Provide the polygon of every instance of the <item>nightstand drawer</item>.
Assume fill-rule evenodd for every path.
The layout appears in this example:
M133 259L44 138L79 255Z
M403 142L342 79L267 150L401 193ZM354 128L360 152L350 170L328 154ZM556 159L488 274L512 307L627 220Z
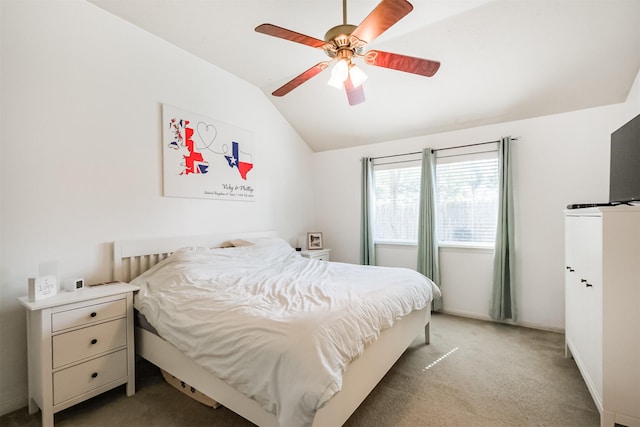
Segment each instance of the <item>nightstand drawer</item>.
M60 371L53 374L53 404L56 405L75 397L100 387L127 376L127 355L126 348L122 350Z
M127 340L126 328L127 328L126 317L112 321L65 333L58 335L52 337L53 359L53 367L54 369L107 351L126 346Z
M74 327L92 323L110 318L126 315L126 300L123 299L115 301L82 307L70 310L59 312L52 314L52 332L55 332Z
M305 250L300 252L301 256L307 258L322 261L329 261L330 259L330 249L321 249L319 250Z

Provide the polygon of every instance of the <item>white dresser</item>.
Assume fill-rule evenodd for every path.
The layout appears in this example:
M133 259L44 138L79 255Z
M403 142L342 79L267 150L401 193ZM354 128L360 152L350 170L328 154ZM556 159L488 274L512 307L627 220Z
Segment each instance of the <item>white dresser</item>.
M139 288L125 283L115 283L81 289L74 292L62 292L53 297L30 303L26 297L20 298L21 303L27 308L29 398L29 413L34 414L39 408L42 413L42 427L53 426L55 413L117 386L127 383L126 392L129 397L135 393L133 295Z
M566 351L572 355L601 414L601 426L613 427L615 423L630 427L640 427L640 207L619 206L611 207L569 210L565 211L565 308Z
M317 250L304 250L300 252L302 256L311 259L321 260L326 261L330 261L330 249L319 249Z

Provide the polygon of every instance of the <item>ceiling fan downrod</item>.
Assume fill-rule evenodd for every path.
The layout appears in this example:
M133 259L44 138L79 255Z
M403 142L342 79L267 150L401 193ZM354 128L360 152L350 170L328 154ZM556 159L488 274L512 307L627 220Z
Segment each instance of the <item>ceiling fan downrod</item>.
M343 0L343 25L347 25L347 0Z

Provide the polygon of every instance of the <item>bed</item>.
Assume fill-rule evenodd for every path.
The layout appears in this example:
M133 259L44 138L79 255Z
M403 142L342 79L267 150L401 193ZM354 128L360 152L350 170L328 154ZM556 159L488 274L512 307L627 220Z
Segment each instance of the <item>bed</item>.
M404 303L398 304L405 312L400 316L390 313L394 320L388 325L382 325L373 339L367 338L357 356L345 355L346 365L336 365L341 375L336 385L332 382L333 391L324 392L319 404L308 418L297 418L287 415L286 404L265 402L262 395L247 391L244 380L231 386L225 370L214 374L211 367L198 356L194 356L188 347L168 329L173 320L163 322L153 315L164 338L146 328L136 326L136 351L138 355L195 388L202 393L259 426L265 427L291 425L338 426L344 423L417 336L424 332L425 342L429 344L430 299L440 291L428 280L430 290L425 304L421 294L419 307L408 309ZM339 276L349 275L351 265L304 259L290 249L285 241L278 241L276 232L244 233L178 238L137 240L120 240L114 242L114 279L124 281L137 280L157 286L150 277L166 274L168 264L183 265L187 259L213 256L219 266L225 265L219 260L231 254L245 255L244 248L216 249L224 243L231 241L251 242L247 251L255 253L266 250L277 252L307 272L328 270ZM236 322L227 320L216 323L216 331L237 328ZM252 277L253 272L233 278L233 283L245 286L246 278ZM227 367L240 371L245 371L242 360L235 360ZM278 271L268 271L274 282L280 282ZM172 299L163 297L153 300L157 305ZM288 367L280 369L286 374L290 369L292 378L297 370ZM140 307L144 310L148 301L140 296ZM163 319L181 318L182 314L172 315ZM260 307L260 302L249 304L250 307ZM313 394L306 390L299 393L305 396ZM343 290L342 295L351 295L351 291ZM270 384L266 383L260 387L270 389ZM157 294L167 295L167 288ZM393 275L400 269L389 269ZM250 247L257 242L267 242L257 244L255 248ZM376 275L382 274L383 270L377 270ZM185 329L182 324L175 329ZM274 362L274 368L281 365ZM149 313L155 312L146 308ZM286 354L278 357L286 358Z

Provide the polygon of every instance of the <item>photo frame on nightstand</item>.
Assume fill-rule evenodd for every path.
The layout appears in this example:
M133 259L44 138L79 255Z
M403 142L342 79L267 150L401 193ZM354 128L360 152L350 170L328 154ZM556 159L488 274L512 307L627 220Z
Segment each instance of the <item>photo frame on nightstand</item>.
M322 232L308 232L307 235L307 244L308 250L318 250L323 249L323 237Z

